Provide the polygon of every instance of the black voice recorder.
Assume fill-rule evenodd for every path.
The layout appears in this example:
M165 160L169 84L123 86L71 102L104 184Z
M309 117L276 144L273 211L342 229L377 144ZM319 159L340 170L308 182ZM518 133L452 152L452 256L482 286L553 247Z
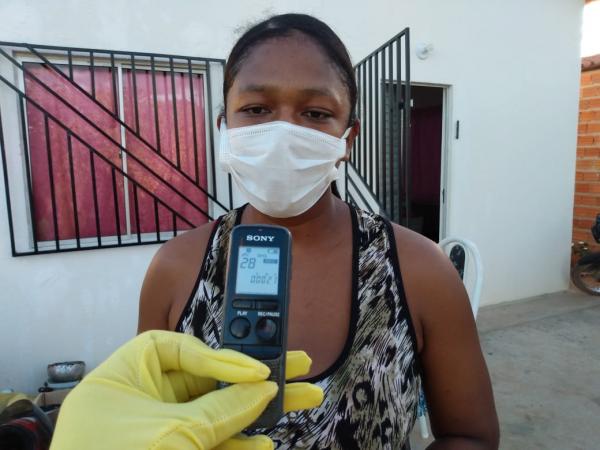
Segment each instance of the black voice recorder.
M285 384L285 366L287 346L287 327L290 279L291 273L291 233L284 227L267 225L238 225L231 231L224 299L224 320L222 336L222 347L239 351L259 360L272 370L268 380L278 383L279 387L278 394L251 428L268 428L274 426L283 415L283 400Z

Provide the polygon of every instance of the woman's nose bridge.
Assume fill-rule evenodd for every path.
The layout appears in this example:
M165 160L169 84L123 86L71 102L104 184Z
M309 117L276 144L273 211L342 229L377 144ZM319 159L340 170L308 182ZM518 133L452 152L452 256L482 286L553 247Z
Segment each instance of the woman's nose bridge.
M298 113L296 109L293 105L280 105L280 107L276 109L275 120L280 121L285 121L296 125L300 124L301 117Z

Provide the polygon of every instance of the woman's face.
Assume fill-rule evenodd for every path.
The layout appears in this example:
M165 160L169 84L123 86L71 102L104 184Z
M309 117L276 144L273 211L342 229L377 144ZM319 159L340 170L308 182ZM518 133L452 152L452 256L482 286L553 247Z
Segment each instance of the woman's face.
M281 120L327 133L340 138L347 128L351 108L348 90L335 66L322 49L310 38L298 32L288 37L274 38L261 43L251 49L242 62L238 73L228 93L226 109L226 119L228 128L234 128ZM354 126L347 142L350 148L358 127Z

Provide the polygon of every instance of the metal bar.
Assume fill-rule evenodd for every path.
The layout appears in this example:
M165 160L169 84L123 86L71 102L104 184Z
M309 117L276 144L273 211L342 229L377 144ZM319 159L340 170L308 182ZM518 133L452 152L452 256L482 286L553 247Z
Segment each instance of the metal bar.
M349 164L347 160L345 163L345 201L348 202L348 182L349 174L348 169L349 171Z
M368 168L367 163L367 156L368 152L367 143L367 137L366 133L367 125L367 117L370 115L367 106L367 99L366 95L367 91L367 84L366 71L367 67L365 63L361 64L362 70L362 93L363 115L363 133L361 133L362 140L361 147L362 147L361 152L362 168L361 175L366 182L367 178Z
M392 43L388 48L389 69L388 73L389 77L388 94L389 122L388 120L389 130L389 152L386 148L387 157L389 157L389 189L390 193L389 212L391 218L395 221L394 208L395 203L394 198L394 176L393 159L394 137L393 128L394 130L394 102L393 98L394 94L393 77L393 62Z
M357 116L360 121L360 130L362 133L362 122L361 105L360 98L361 100L360 91L361 87L360 86L360 69L357 65L355 68L355 74L357 85L357 101L356 110ZM359 156L360 158L360 132L355 141L354 151L355 153L353 160L357 168L360 166Z
M364 122L365 115L363 110L362 97L362 65L357 67L358 70L356 82L358 83L358 112L360 119L360 133L357 140L358 144L356 147L356 165L359 174L362 173L362 160L363 144L362 144L365 126L363 122Z
M84 145L94 154L109 165L109 167L119 173L119 175L126 177L136 185L137 183L128 176L127 174L117 167L112 165L110 161L102 155L97 153L90 145L85 143L79 139L76 135L72 135L76 138ZM161 206L166 208L170 211L175 213L180 220L182 220L190 226L192 227L196 226L194 225L174 210L161 200L159 199L147 189L145 187L138 184L139 188L141 189L150 196ZM93 180L95 183L95 175Z
M388 47L389 44L392 43L398 39L405 34L408 34L409 30L409 28L407 27L384 43L374 50L371 54L380 52L381 51ZM356 63L356 65L362 64L369 56L367 56L361 60Z
M28 195L31 225L32 229L32 238L34 250L36 253L38 250L35 216L35 210L33 198L32 180L30 160L29 149L28 131L25 116L26 99L20 96L20 116L22 131L21 129L23 140L23 148L25 160Z
M117 191L115 171L115 167L111 167L111 174L113 193L114 208L115 214L115 219L117 238L118 244L121 245L121 240L120 219L119 208Z
M79 250L88 250L104 248L116 248L118 247L151 244L157 242L164 242L163 240L128 243L124 243L120 245L116 244L109 244L101 245L99 232L97 233L98 241L98 245L92 246L83 245L81 249L65 247L60 248L60 250L36 250L32 252L20 252L15 254L15 256L26 256L45 253L52 254L52 253L67 252ZM177 219L181 220L190 227L194 227L194 225L155 196L142 186L139 186L145 193L154 199L155 204L157 203L176 215ZM92 169L94 171L93 153L90 152L90 158ZM94 187L94 195L95 193L95 175L92 179ZM98 220L97 222L97 229L99 229Z
M50 187L51 198L52 212L53 223L54 229L54 234L56 249L60 249L57 214L56 207L56 201L54 181L53 168L52 158L51 153L51 147L49 127L48 115L44 113L45 140L46 138L46 149L48 161L48 167Z
M375 137L375 183L374 190L376 197L379 197L381 180L381 172L379 156L380 155L379 138L380 131L379 124L379 92L380 88L379 71L379 54L375 54L374 65L374 82L375 96L374 101L375 105L374 109L375 119L374 127Z
M156 241L146 242L141 242L141 238L138 234L138 240L136 243L129 243L101 245L99 227L99 219L95 178L95 167L93 159L93 154L90 150L90 162L92 177L94 200L94 207L96 215L96 225L98 246L78 246L74 248L56 248L53 250L39 250L36 244L33 251L25 252L17 252L14 247L13 240L11 240L13 251L13 256L24 256L35 255L45 253L52 254L56 253L69 252L80 250L87 250L105 248L113 248L143 244L150 244ZM175 215L177 219L184 221L188 225L193 227L193 224L155 197L141 186L139 187L154 198L154 200L171 211ZM6 161L5 157L1 123L1 116L0 119L0 152L2 155L4 167L6 167ZM10 198L7 203L8 206L7 211L9 215L9 229L11 220ZM5 174L6 194L9 195L8 182L5 170ZM134 197L137 202L137 187L134 183ZM14 235L11 235L11 239L14 239ZM139 211L136 207L136 213ZM140 229L138 225L138 233Z
M41 49L65 51L66 50L70 50L74 52L82 52L87 53L91 52L98 53L107 53L114 50L73 47L64 47L48 45L44 45L20 43L5 41L0 41L0 46L21 47L32 46ZM205 57L192 57L181 55L141 52L118 50L119 53L125 55L134 55L148 57L162 57L166 58L171 57L179 59L185 59L190 58L195 61L200 61L204 62L207 61L225 63L225 59Z
M99 211L97 195L96 177L94 159L94 155L93 151L90 151L90 167L91 173L93 198L95 218L96 234L98 246L102 246L101 239ZM92 148L88 146L88 150L92 150Z
M177 236L177 232L176 217L173 212L172 215L172 219L173 235L174 237Z
M72 55L72 51L70 50L68 50L68 59L69 73L69 77L72 82L73 80L73 72Z
M402 140L403 130L402 121L403 99L401 69L401 55L400 38L396 42L396 71L397 75L396 86L396 108L395 106L397 117L397 153L396 151L398 166L398 184L399 188L398 197L398 223L401 223L402 216L406 214L403 203L403 185L405 181L404 173L406 169L402 163L403 159L404 148L402 146ZM405 225L409 224L407 216L405 219Z
M197 135L196 125L195 104L195 97L193 84L193 77L191 60L188 58L188 70L189 84L191 100L192 123L193 139L194 161L194 172L195 176L196 184L199 184L198 154Z
M157 153L161 153L160 139L159 122L158 109L157 100L157 96L155 66L155 62L154 57L151 57L151 72L152 76L153 96L154 111L155 121L156 145L156 149Z
M53 254L86 250L108 249L115 248L120 248L136 246L143 245L153 245L157 243L165 242L167 240L161 240L159 241L153 240L149 241L145 241L140 243L135 242L118 244L110 244L90 246L83 246L79 249L75 247L71 248L64 248L64 247L59 250L41 250L38 252L20 252L15 255L16 257L39 255L46 254Z
M90 64L91 80L92 96L95 100L96 99L95 90L95 82L94 53L90 51Z
M130 202L129 195L129 181L127 177L123 177L123 182L125 221L125 235L131 235L131 230ZM119 118L125 123L124 83L123 78L123 68L121 64L117 67L118 81L118 90ZM120 127L121 143L124 147L127 147L127 136L125 128L122 124ZM126 173L128 172L127 163L127 155L120 151L122 169Z
M195 209L207 217L211 218L206 211L199 207L176 188L168 183L152 169L131 153L113 138L88 118L76 109L72 108L73 111L77 114L85 121L109 140L129 156L130 156L150 173L163 182L171 189L187 202ZM31 99L0 74L0 80L16 92L21 97L26 99L42 111L45 111L38 103ZM47 112L45 113L58 124L60 124L63 128L68 129L64 124L53 115ZM78 138L84 145L88 145L85 141L73 132L73 136ZM226 209L217 199L213 199L214 202L225 209ZM207 195L210 195L200 186L198 186L201 191ZM52 91L49 92L53 94L60 99L58 95ZM114 163L110 162L108 163L112 165ZM3 53L1 49L0 48L0 53ZM70 106L66 101L65 104ZM101 155L97 151L96 154Z
M110 53L111 69L113 93L113 102L115 115L117 115L118 117L119 112L118 93L117 86L116 71L114 53L112 52Z
M173 106L174 124L175 130L176 152L176 164L178 169L181 170L180 148L179 139L178 119L177 112L176 90L175 83L174 71L173 62L173 58L169 58L169 62L171 82L172 98Z
M76 194L75 179L73 163L72 150L72 139L70 131L67 131L67 147L69 167L70 177L71 193L73 208L73 214L76 236L77 248L80 248L80 233L78 215L78 208Z
M136 73L135 59L134 55L131 55L131 66L132 66L131 70L133 90L134 102L135 125L136 135L140 135L139 115L138 102L137 90Z
M357 148L359 139L358 137L354 140L353 145L351 151L351 157L350 159L356 163L357 153ZM357 119L358 117L360 127L362 127L362 121L360 115L359 102L359 98L357 94L357 100L355 106L355 112ZM357 80L357 84L359 79L358 76L358 70L355 66L354 71L355 79ZM358 84L356 88L359 89Z
M207 89L208 93L203 96L207 99L208 113L208 120L209 124L208 128L209 134L209 143L211 147L209 152L211 160L212 182L213 194L216 199L217 197L216 170L215 161L215 149L213 133L212 97L211 85L210 68L210 64L208 61L206 64L206 75ZM221 62L222 66L224 65L224 62Z
M359 136L358 142L356 164L359 170L358 174L362 174L363 164L364 140L364 118L365 114L364 109L364 104L362 100L362 95L364 88L362 85L362 75L363 67L359 65L358 70L358 75L359 93L358 91L359 99L358 97L361 125L361 132Z
M364 160L365 144L366 117L367 113L366 110L366 106L364 100L364 94L366 87L364 82L363 84L363 76L365 67L361 63L359 74L359 78L358 82L360 87L359 96L360 96L361 112L361 121L360 144L360 150L358 158L359 164L359 174L361 177L364 172L365 168Z
M186 223L190 228L196 226L193 224L180 214L174 210L163 201L161 200L144 187L138 184L138 186L141 190L151 197L161 206L165 208L169 211L175 213L178 219ZM127 174L120 173L124 176L127 176ZM131 180L134 185L135 185L135 181ZM118 169L115 170L118 172Z
M9 229L11 248L11 253L14 257L16 254L16 246L15 242L13 220L10 194L8 178L8 166L5 149L5 144L3 132L3 126L1 112L0 113L0 154L2 161L5 193L7 205L7 214Z
M385 215L386 217L390 216L385 212L385 210L379 198L376 197L372 191L370 193L373 197L373 199L377 205L381 212L380 213L381 215ZM348 167L348 168L353 170L357 175L358 173L356 166L351 162L349 162Z
M93 101L105 112L117 121L129 131L135 135L145 145L156 153L157 151L151 144L117 116L116 116L101 103L96 100L87 92L77 84L73 82L73 86ZM13 58L7 54L0 47L0 54L2 54L21 70L29 74L29 76L37 82L46 90L83 118L86 119L81 113L59 96L34 75L29 73L26 69ZM180 171L181 175L196 186L206 195L218 205L224 209L226 209L224 205L217 200L216 194L212 195L203 187L197 183L188 175L184 172ZM68 80L68 77L53 64L42 55L36 52L34 48L29 49L34 53L61 76ZM160 158L172 167L177 168L175 164L163 155L159 153ZM214 151L211 151L211 155L214 157ZM211 117L213 113L209 110ZM133 94L137 96L136 91ZM212 136L212 127L210 130ZM106 133L102 133L106 136ZM210 95L208 99L210 100Z
M381 179L382 191L382 201L385 210L389 213L387 210L387 171L386 144L387 124L386 120L387 116L387 100L385 80L386 68L386 56L385 51L380 52L382 61L381 60L382 79L379 85L382 93L381 110L382 124L381 139L382 167Z
M230 208L228 209L233 209L233 203L232 184L232 179L231 174L228 174L228 182L229 200Z
M155 217L156 237L159 242L160 240L160 227L158 210L158 206L156 197L154 197L154 209Z
M137 240L139 244L141 241L141 225L139 217L139 207L138 198L137 187L137 183L132 183L133 185L134 200L135 208L136 227L137 229Z
M410 207L411 173L410 169L411 161L411 113L412 105L410 73L410 34L408 31L405 35L405 53L406 63L405 61L406 79L405 83L406 89L404 116L404 132L403 136L404 140L405 155L405 159L404 163L406 168L406 174L405 178L406 182L406 187L405 191L406 199L406 212L407 218L410 217Z
M374 170L373 157L373 91L373 79L372 58L368 58L369 89L368 98L369 108L368 106L369 114L369 122L368 143L369 149L368 153L369 157L369 186L372 191L373 189Z

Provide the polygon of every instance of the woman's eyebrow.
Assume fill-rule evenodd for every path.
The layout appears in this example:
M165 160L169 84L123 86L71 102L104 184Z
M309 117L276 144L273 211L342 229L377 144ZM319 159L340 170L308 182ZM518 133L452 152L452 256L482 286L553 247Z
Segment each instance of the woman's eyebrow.
M272 85L252 84L247 84L249 85L242 86L239 91L241 93L252 93L256 92L261 93L275 93L282 90L280 87ZM308 88L302 88L298 90L301 94L309 96L324 96L338 99L338 97L332 89L325 87L310 87Z

